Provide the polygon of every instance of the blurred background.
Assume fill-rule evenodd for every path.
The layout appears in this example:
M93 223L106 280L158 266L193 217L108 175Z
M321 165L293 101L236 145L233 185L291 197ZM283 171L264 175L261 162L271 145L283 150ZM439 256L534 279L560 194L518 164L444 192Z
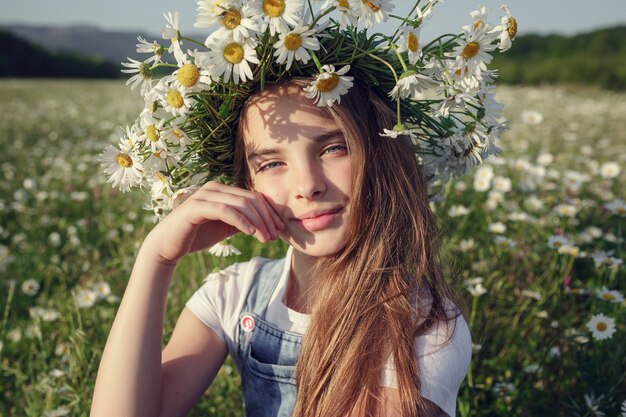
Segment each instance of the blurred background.
M202 39L201 30L194 28L196 3L192 1L142 0L130 2L115 0L105 2L62 0L51 2L40 0L23 0L19 2L6 2L1 6L0 21L0 43L3 53L0 62L0 76L23 77L54 77L109 78L121 77L118 65L128 57L139 58L134 47L137 35L149 40L161 40L160 29L164 25L163 12L180 12L180 30L194 39ZM596 4L577 0L568 2L530 0L526 1L513 1L508 4L519 23L516 47L508 53L497 57L492 67L502 70L500 82L523 84L558 83L576 83L623 89L626 87L626 66L623 40L626 36L626 3L620 0L604 0ZM444 33L456 33L460 27L466 24L470 12L482 4L492 11L492 15L501 15L501 2L490 0L475 4L458 0L448 0L437 5L436 12L422 30L423 39L427 42ZM412 2L399 2L393 12L402 17L409 12ZM392 22L385 22L380 29L384 32L392 32Z
M626 416L626 281L624 277L626 200L626 3L622 0L579 1L527 0L507 3L518 24L518 33L509 52L495 54L489 68L499 70L496 99L502 104L509 129L496 144L504 150L464 177L452 181L444 188L443 200L432 205L442 228L442 257L446 275L455 288L472 332L474 360L457 398L458 416ZM126 76L119 71L128 58L145 59L136 53L137 36L162 43L163 11L180 11L183 35L202 40L207 36L193 26L196 6L194 0L74 1L20 0L0 3L0 267L0 416L87 416L100 355L141 242L154 224L153 212L142 209L143 196L114 190L103 175L98 155L122 135L121 127L132 123L145 104L139 94L125 86ZM168 301L164 342L168 340L182 306L208 273L253 256L282 257L286 248L281 242L263 246L243 235L231 239L243 254L221 257L204 252L185 256L177 270ZM242 416L239 379L229 359L189 416ZM457 33L472 21L469 13L482 3L448 0L436 6L421 33L425 43L445 33ZM500 24L500 1L482 1L491 10L490 23ZM396 15L407 14L411 1L396 1ZM376 29L389 33L394 29L388 24Z

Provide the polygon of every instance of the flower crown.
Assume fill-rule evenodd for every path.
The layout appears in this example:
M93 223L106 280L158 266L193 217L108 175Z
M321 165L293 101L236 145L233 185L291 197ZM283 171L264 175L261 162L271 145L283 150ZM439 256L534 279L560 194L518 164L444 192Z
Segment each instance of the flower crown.
M109 145L100 158L109 182L124 192L136 187L150 192L151 202L147 207L160 217L173 207L177 198L211 179L231 181L235 132L242 107L248 97L269 85L290 77L303 76L312 79L304 91L319 106L331 106L350 90L355 79L389 98L398 122L380 134L392 138L405 134L412 139L418 160L423 166L430 184L463 175L491 154L501 152L493 143L506 128L500 117L501 105L494 100L495 71L486 69L493 50L509 50L518 25L506 5L499 25L493 26L487 22L488 12L483 6L471 13L473 20L459 35L446 34L424 44L419 32L440 0L417 1L406 18L390 15L395 5L389 0L199 0L195 27L210 29L204 42L181 36L178 12L164 14L167 23L161 34L171 44L167 47L138 37L137 52L151 55L144 61L129 59L122 71L133 75L127 82L133 90L138 86L146 104L135 123L126 128L118 146ZM399 26L393 35L368 34L367 29L391 18L398 20ZM174 57L170 63L163 59L166 53ZM183 44L195 47L184 51Z

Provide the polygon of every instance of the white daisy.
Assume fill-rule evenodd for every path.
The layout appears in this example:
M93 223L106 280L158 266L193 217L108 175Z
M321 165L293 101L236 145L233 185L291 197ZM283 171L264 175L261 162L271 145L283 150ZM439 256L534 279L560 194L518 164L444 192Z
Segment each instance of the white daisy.
M574 206L570 204L560 204L556 206L552 209L559 215L562 216L571 217L575 217L577 213L578 209Z
M213 27L219 25L219 29L212 31L205 41L205 44L210 44L212 40L230 36L235 40L239 42L250 37L256 32L260 31L258 20L252 16L251 9L248 4L242 5L236 2L229 2L221 0L198 1L199 11L195 27Z
M228 0L197 0L197 14L194 26L198 28L210 28L220 23L224 13L231 5L232 1Z
M422 54L422 46L419 40L419 36L420 28L415 29L408 27L402 27L402 33L398 47L398 52L407 52L409 61L411 65L415 65L420 58Z
M494 239L495 244L500 247L505 248L513 248L517 246L517 243L513 240L509 238L507 238L503 236L496 236Z
M574 257L584 256L584 254L581 254L580 249L579 247L572 245L561 245L556 251L560 254L565 254Z
M502 5L501 8L507 14L501 18L501 24L495 27L491 30L498 35L499 41L498 49L503 52L511 48L512 42L516 36L517 32L517 22L515 18L513 18L509 9L506 5Z
M234 83L238 85L240 78L243 83L248 79L253 79L253 74L249 63L260 64L256 54L256 40L249 38L242 42L237 42L231 37L226 37L221 39L217 39L209 45L210 51L197 57L199 61L200 66L210 68L212 77L217 78L223 76L223 81L228 82L232 76Z
M491 63L492 57L489 53L497 47L492 44L494 36L483 31L472 31L457 40L457 46L446 56L455 59L455 69L461 77L474 74L479 74L487 69L486 64Z
M203 54L196 51L190 51L186 54L182 53L176 55L178 69L168 76L162 78L165 83L172 83L182 91L186 93L196 92L209 89L212 82L209 69L199 67L190 57L195 59L197 54Z
M321 11L325 11L329 8L334 7L339 13L339 20L338 18L339 28L337 28L341 31L345 30L348 25L355 26L357 25L357 18L351 5L349 0L326 0L321 6Z
M536 125L540 124L543 120L543 116L540 112L532 110L526 110L521 113L521 119L523 123L530 125Z
M586 325L595 340L603 340L611 338L616 330L615 323L615 319L608 317L601 313L602 314L593 315L590 321Z
M135 150L133 140L127 137L123 137L117 148L113 145L109 145L101 155L100 160L102 167L109 178L107 182L113 183L113 187L119 187L122 192L128 192L132 186L139 185L143 177L143 167ZM135 135L127 127L127 135Z
M149 155L149 157L145 160L144 165L147 171L165 171L173 167L178 167L179 165L180 155L175 153L170 150L157 150Z
M238 249L227 240L223 240L225 241L219 242L214 245L208 250L210 254L220 257L226 257L232 255L239 255L242 253Z
M472 296L477 297L481 296L487 292L486 288L484 288L482 284L484 279L481 277L475 277L477 278L472 278L465 281L465 287Z
M381 23L387 21L389 17L388 13L394 9L394 5L388 0L357 0L361 5L356 7L355 13L360 24L362 23L363 27L368 28L372 27L375 24Z
M614 303L621 303L624 301L624 297L619 291L615 290L610 290L606 287L602 287L601 289L596 289L596 296L601 299Z
M463 252L468 252L475 248L475 243L474 239L470 238L468 239L462 239L459 243L459 249Z
M548 247L552 249L557 249L563 246L569 245L573 245L573 242L569 239L564 236L558 235L554 235L549 237L547 244Z
M621 168L619 164L615 162L606 162L601 165L599 169L599 172L602 178L609 179L614 178L618 176L621 170Z
M506 225L500 222L495 222L488 225L488 231L495 233L501 234L505 232L506 230Z
M450 208L450 209L448 213L450 217L457 217L464 216L470 213L470 210L466 207L462 205L455 205Z
M163 138L167 141L183 148L190 144L191 140L186 132L175 123L177 122L170 122L169 126L162 131L161 132Z
M160 171L156 170L151 170L146 176L148 182L149 182L151 191L152 199L154 200L161 199L165 197L170 197L173 193L171 178Z
M140 43L136 44L137 53L143 53L152 54L152 57L148 58L145 62L151 62L154 64L159 63L164 52L165 48L154 40L152 43L150 43L139 35L136 40Z
M310 58L308 50L316 51L320 49L320 45L316 36L316 28L310 29L308 25L303 25L295 28L287 33L279 33L279 40L272 45L277 50L273 53L277 63L282 64L287 63L286 70L290 68L294 58L306 64Z
M253 0L250 4L250 13L256 18L261 18L263 22L261 32L264 32L269 27L271 36L277 33L285 33L289 32L289 23L293 26L297 26L300 20L304 4L302 0Z
M184 90L172 83L167 83L163 78L155 88L156 96L162 106L166 111L175 116L181 116L187 114L194 102L194 101Z
M156 119L150 112L143 112L140 117L139 124L141 132L138 140L142 142L154 152L159 149L164 150L169 149L162 133L166 120L164 119Z
M151 62L152 58L145 61L138 61L131 58L126 58L130 61L127 63L123 62L120 64L129 69L123 69L120 71L124 73L135 74L126 81L126 85L131 85L131 90L139 85L141 94L144 95L152 88L152 78Z
M177 46L180 42L181 34L180 35L179 12L170 13L172 12L168 12L163 14L163 15L166 20L166 26L162 30L162 39L168 39L171 41L172 45L176 44ZM172 51L172 47L170 47L170 52Z
M92 289L93 291L99 299L103 299L109 296L111 292L111 289L109 283L105 281L98 281L93 285Z
M626 217L626 203L624 200L620 199L615 199L608 203L603 206L613 214L618 215L622 217Z
M422 98L421 93L431 88L437 83L429 77L421 74L413 70L409 70L402 73L393 89L389 92L389 96L396 100L409 98L413 100L418 100Z
M487 31L490 29L488 21L488 16L490 12L485 6L480 6L480 8L469 13L473 19L472 25L466 25L461 28L467 33L474 31Z
M22 283L21 288L22 292L27 295L32 296L36 295L40 289L40 285L38 281L34 279L27 279Z
M407 136L411 139L415 141L416 137L414 130L408 128L402 123L395 126L391 130L384 128L382 133L380 133L380 136L393 138L394 139L400 136Z
M61 406L49 411L45 411L43 417L60 417L68 415L71 411L69 407L65 406Z
M331 107L334 102L340 103L341 95L346 94L353 84L353 77L344 75L349 71L350 66L346 65L336 72L334 65L323 65L321 73L317 75L310 85L304 88L307 98L314 99L318 106L326 106Z
M75 296L75 300L79 308L89 308L93 306L97 300L96 294L92 290L81 288L76 291Z

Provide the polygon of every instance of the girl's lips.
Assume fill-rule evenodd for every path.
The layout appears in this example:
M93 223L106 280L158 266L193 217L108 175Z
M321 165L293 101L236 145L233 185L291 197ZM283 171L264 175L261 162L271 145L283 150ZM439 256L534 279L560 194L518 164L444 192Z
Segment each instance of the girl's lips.
M335 219L339 217L341 209L338 210L320 215L321 216L312 217L304 219L295 219L296 223L300 224L303 228L309 231L315 231L324 229L330 226L330 225Z

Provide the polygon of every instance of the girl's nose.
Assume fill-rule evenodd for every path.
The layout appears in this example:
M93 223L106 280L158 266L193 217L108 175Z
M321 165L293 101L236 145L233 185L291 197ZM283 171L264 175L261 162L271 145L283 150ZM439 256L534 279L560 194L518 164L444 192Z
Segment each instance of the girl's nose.
M326 188L325 178L321 170L311 165L307 164L301 166L296 169L296 174L294 178L295 183L292 185L296 186L296 198L301 199L317 199L324 195Z

